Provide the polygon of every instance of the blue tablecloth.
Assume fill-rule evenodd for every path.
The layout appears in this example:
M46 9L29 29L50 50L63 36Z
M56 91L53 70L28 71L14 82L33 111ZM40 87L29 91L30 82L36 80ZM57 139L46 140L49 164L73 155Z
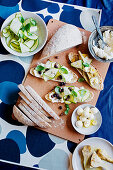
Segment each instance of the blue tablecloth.
M27 166L27 162L31 161L33 167L39 167L47 169L52 170L62 169L63 170L68 169L68 165L64 165L64 159L68 161L69 157L68 156L73 153L73 151L76 146L74 143L67 141L58 138L41 131L35 129L30 127L24 127L17 123L11 118L12 108L18 96L17 94L19 90L18 91L17 85L21 83L29 66L32 56L25 59L11 55L5 50L0 43L0 53L5 55L0 55L0 118L0 159L9 161L19 163ZM88 30L93 30L93 29L88 22L90 18L86 18L86 25L80 17L81 13L84 12L81 7L76 7L64 4L60 5L56 3L51 3L51 1L46 2L44 1L40 2L39 0L23 0L22 4L17 0L8 0L6 1L0 0L0 26L6 18L13 13L22 10L30 11L34 12L38 11L38 14L45 20L46 24L50 18L54 18L66 22L70 23ZM113 80L113 64L110 65L104 84L104 90L100 94L97 104L97 106L101 112L103 121L101 128L94 134L89 136L96 136L104 138L111 142L113 145L113 108L112 104L113 98L113 92L112 88ZM73 4L82 6L90 8L102 9L101 25L113 25L112 15L113 11L113 1L101 0L97 0L93 1L89 0L84 1L84 0L59 0L56 2L61 2L69 4ZM9 165L2 163L0 165L0 169L25 169L27 168ZM96 11L94 10L89 11L95 15L99 19L100 14L101 10ZM51 169L47 159L52 160L56 168L52 167ZM61 162L59 163L62 164L58 166L59 162L52 158L54 155L60 158ZM88 12L85 11L84 15L88 15L89 10L87 8ZM60 13L60 17L58 19L57 13ZM61 153L60 147L63 148ZM9 128L9 132L5 131ZM45 161L45 167L43 166ZM43 158L44 154L46 156ZM28 155L28 160L26 159ZM38 136L38 138L35 137Z

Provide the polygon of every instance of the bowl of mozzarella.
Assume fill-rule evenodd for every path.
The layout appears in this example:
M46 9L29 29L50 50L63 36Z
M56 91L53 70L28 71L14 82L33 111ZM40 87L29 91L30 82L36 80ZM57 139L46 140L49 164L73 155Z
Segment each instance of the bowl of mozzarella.
M81 134L88 135L95 133L100 127L102 122L102 117L100 111L94 106L90 104L83 104L79 106L73 111L71 119L72 125L75 130Z
M101 62L113 62L113 26L104 26L100 27L100 29L102 33L104 42L108 44L103 48L102 47L102 41L99 36L97 31L95 30L92 32L89 38L88 43L88 47L91 54L95 59Z
M33 55L41 50L45 44L46 43L48 34L47 29L45 22L41 19L41 17L36 14L29 12L18 12L11 15L6 19L2 25L1 30L1 41L6 50L11 54L19 56L24 57L28 56Z

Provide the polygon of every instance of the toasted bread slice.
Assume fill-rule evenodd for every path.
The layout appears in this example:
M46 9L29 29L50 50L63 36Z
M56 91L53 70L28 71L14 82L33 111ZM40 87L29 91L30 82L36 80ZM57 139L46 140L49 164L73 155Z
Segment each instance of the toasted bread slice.
M49 96L52 96L55 92L56 94L55 90L56 89L53 90L47 94L45 96L46 99L51 102L55 102L59 103L57 102L69 104L73 103L77 103L88 102L92 100L94 96L94 93L88 90L89 93L87 97L84 101L80 100L75 97L75 101L72 94L71 96L71 92L69 95L70 95L70 99L66 101L65 99L64 101L64 99L66 95L64 93L62 94L61 92L60 97L62 99L58 99L55 97L56 100L52 101L52 98ZM66 88L70 87L70 86L66 86L63 88L65 88L68 87ZM75 86L71 86L72 87L70 88L74 87Z
M68 56L72 66L76 68L78 72L82 75L88 84L93 88L97 90L102 90L103 88L103 81L101 76L97 69L91 64L92 60L86 55L85 55L80 52L79 51L79 55L75 54L76 53L71 52ZM81 61L79 60L83 61L80 63L87 63L88 66L87 68L85 69L89 70L88 69L89 66L90 69L91 70L87 71L84 71L83 67L81 65L81 68L76 66L74 66L78 60Z
M36 77L44 79L45 81L50 80L59 82L72 83L76 82L78 78L78 76L73 72L67 68L63 66L59 65L62 67L64 68L62 69L68 70L66 74L65 73L63 74L60 69L61 68L55 68L53 67L49 68L48 67L46 68L46 65L47 63L44 65L46 69L43 71L40 75L37 70L36 72L36 66L35 68L31 68L30 70L30 74ZM48 72L48 76L44 74L47 74L48 71L49 71L50 72L51 70L51 75L49 75L49 73ZM46 71L47 69L49 70L47 71ZM52 74L53 77L51 77ZM58 64L57 62L56 64ZM59 77L60 75L60 79Z

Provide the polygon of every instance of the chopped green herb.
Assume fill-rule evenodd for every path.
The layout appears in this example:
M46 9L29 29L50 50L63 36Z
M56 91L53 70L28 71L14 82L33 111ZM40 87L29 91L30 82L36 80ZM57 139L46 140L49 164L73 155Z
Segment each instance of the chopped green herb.
M82 82L86 80L84 78L80 78L79 77L78 82Z
M46 68L40 65L39 65L34 69L37 71L41 71L45 69Z
M65 112L66 116L68 114L69 110L70 109L68 104L65 104L66 109Z
M77 93L73 90L71 92L73 96L77 97Z
M62 89L58 86L55 87L55 92L59 94L60 93L60 89Z
M24 18L23 17L19 17L20 22L23 23L24 23Z
M30 23L29 22L26 26L25 24L25 30L28 31L29 31L30 27Z
M81 63L84 65L82 66L89 67L89 64L87 63Z
M83 95L85 95L87 91L85 89L81 89L80 91L79 89L80 96L83 97L85 96Z
M68 71L64 68L61 67L60 69L63 73L64 74L68 74Z
M24 26L20 29L23 31L25 31L25 27Z
M28 32L28 35L32 36L32 33Z
M23 38L22 39L24 38L24 34L22 32L20 35L19 33L19 38Z
M33 19L31 19L31 25L36 26L37 24L35 20Z

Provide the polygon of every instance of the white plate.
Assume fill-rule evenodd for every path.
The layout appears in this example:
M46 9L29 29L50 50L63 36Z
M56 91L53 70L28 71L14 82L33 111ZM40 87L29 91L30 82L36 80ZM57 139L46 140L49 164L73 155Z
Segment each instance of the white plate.
M33 51L31 52L23 53L17 52L8 47L5 40L5 37L1 36L1 41L6 50L12 54L15 55L23 57L30 56L35 54L41 50L45 44L47 40L48 34L46 25L42 18L38 15L31 12L21 12L24 18L24 19L31 18L31 17L35 20L36 20L37 23L39 28L39 44L37 48ZM11 15L3 22L1 29L1 33L2 31L11 21L15 16L16 13L15 13Z
M113 145L109 142L106 140L102 138L94 137L90 138L89 138L81 142L75 149L72 157L72 161L73 169L76 170L83 170L83 167L81 161L81 149L86 145L90 145L94 147L106 150L106 151L111 158L113 159ZM109 163L108 163L109 165L108 170L113 170L113 164Z
M102 123L102 117L100 111L97 111L99 112L95 114L97 121L97 125L88 127L89 128L81 127L83 128L78 128L75 124L77 120L77 113L76 112L80 107L83 108L87 107L87 106L91 108L92 108L96 107L90 104L83 104L79 106L73 111L71 119L72 125L76 131L80 133L80 134L89 135L95 133L100 127Z

